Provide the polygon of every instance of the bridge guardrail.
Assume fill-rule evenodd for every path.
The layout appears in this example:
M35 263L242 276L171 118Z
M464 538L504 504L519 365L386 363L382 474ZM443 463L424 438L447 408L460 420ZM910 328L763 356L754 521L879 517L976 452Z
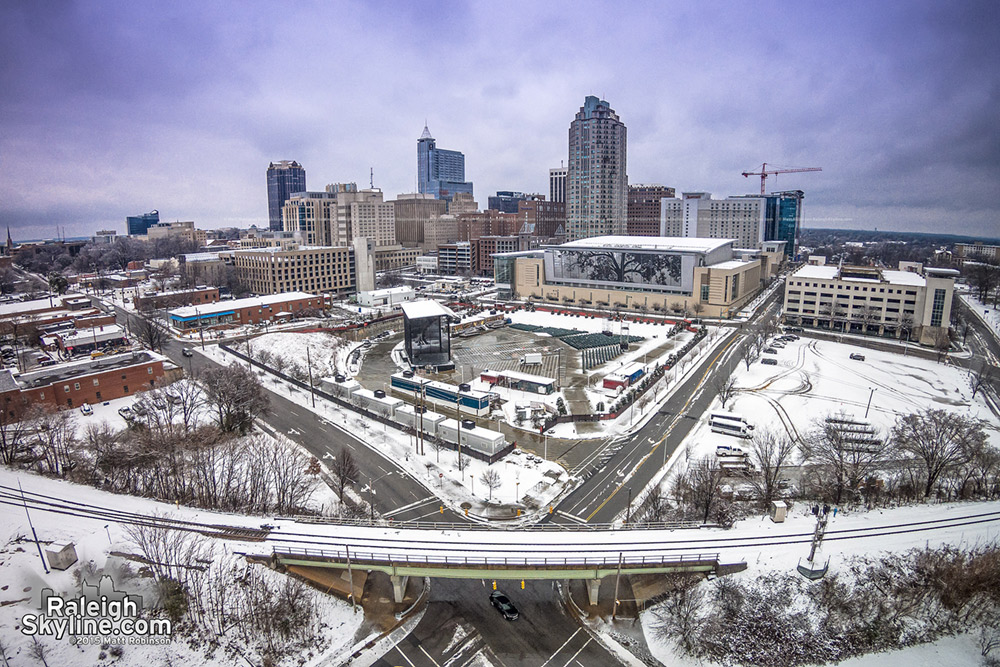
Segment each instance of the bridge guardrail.
M588 530L592 531L605 530L659 530L719 528L719 524L690 521L656 522L634 521L629 524L601 523L571 524L542 523L526 524L509 521L495 520L488 523L472 523L409 521L395 521L385 518L376 520L335 517L323 517L307 515L274 516L277 521L289 521L322 525L343 525L365 527L377 527L398 529L445 530L482 530L551 531L559 532Z
M394 556L388 553L350 551L343 549L325 549L301 547L284 547L272 551L272 557L299 556L346 561L362 566L366 564L390 565L459 566L499 566L587 568L596 567L617 567L619 560L618 556L590 557L510 557L427 555L417 557L404 554ZM716 564L720 555L716 552L701 554L622 556L621 561L623 566L643 565L694 564L699 563Z

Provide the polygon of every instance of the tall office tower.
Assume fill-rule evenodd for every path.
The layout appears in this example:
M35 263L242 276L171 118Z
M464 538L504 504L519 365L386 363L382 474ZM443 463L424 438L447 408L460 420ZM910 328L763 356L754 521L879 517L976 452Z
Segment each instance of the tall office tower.
M527 199L530 196L521 192L507 191L497 191L496 195L488 197L488 208L494 210L506 213L516 213L518 209L518 203Z
M550 192L549 201L559 203L565 203L566 199L566 182L568 171L567 167L561 167L557 168L553 168L549 170L549 178Z
M794 259L797 253L797 233L801 223L804 192L800 190L769 193L765 198L766 202L764 240L769 241L780 240L785 242L785 255L790 259Z
M338 211L336 194L325 192L300 192L292 195L282 208L284 231L293 232L300 243L309 246L321 246L344 245L338 242Z
M269 224L269 229L273 231L283 230L282 209L292 194L307 191L305 169L295 161L282 160L277 163L270 163L266 173L267 181Z
M676 195L674 188L658 185L629 185L628 192L627 223L627 234L631 236L660 236L661 201L664 198L672 198Z
M412 247L423 246L425 242L425 226L428 221L437 216L444 215L447 211L448 203L437 199L431 194L412 193L398 195L395 201L391 202L394 206L396 240L405 247Z
M608 103L593 96L587 96L584 104L569 127L569 156L566 195L567 199L567 240L572 241L590 237L625 234L627 217L626 128Z
M159 214L157 210L137 216L129 216L126 218L127 228L127 233L129 236L146 235L148 228L159 223Z
M432 194L435 198L450 201L457 192L473 193L473 183L465 181L465 155L458 151L438 149L426 125L417 144L418 192L424 194Z
M394 205L383 201L383 192L377 188L359 190L356 183L329 184L325 191L337 198L337 221L334 245L348 245L358 238L367 238L372 240L376 248L396 245Z

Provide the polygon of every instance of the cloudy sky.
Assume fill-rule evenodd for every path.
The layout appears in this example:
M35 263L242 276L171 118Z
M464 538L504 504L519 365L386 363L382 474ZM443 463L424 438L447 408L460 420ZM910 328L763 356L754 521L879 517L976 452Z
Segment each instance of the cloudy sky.
M823 173L780 175L773 187L806 191L806 226L890 229L1000 236L1000 9L999 2L629 2L302 2L46 2L6 0L0 8L0 222L10 225L15 239L53 237L58 224L71 237L107 227L124 232L124 217L158 208L162 220L193 220L202 228L267 224L265 169L271 160L296 159L305 165L309 190L348 180L368 185L369 167L388 198L415 190L416 142L426 120L440 147L463 151L480 206L498 189L548 193L547 171L566 159L568 125L588 93L607 99L628 127L628 174L631 183L661 183L685 191L709 191L719 197L759 191L759 180L740 175L764 162L781 166L820 166Z

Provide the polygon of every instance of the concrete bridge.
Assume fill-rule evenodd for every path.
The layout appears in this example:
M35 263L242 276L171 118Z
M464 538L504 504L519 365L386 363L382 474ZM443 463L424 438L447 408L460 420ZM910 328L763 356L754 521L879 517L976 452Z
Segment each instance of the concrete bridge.
M698 530L537 530L503 531L464 528L443 530L371 526L281 522L272 527L265 541L271 548L270 553L257 553L255 557L268 560L273 567L299 566L341 569L353 580L353 569L383 572L391 578L397 603L402 600L409 577L518 580L575 579L587 580L590 602L595 605L601 578L617 574L688 572L718 573L732 566L721 564L719 552L698 551ZM684 540L678 532L691 536Z

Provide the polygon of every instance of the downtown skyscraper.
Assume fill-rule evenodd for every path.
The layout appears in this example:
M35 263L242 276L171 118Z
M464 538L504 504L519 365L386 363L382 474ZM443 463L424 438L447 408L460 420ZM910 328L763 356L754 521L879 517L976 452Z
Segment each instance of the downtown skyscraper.
M576 115L569 128L568 173L566 187L567 240L571 241L596 236L626 234L628 188L626 166L627 129L608 102L593 96L586 96L584 105Z
M295 161L282 160L277 163L270 163L266 173L267 181L269 225L269 231L282 231L282 209L293 193L306 192L306 176L304 168Z
M423 132L417 143L417 160L418 192L422 194L432 194L435 198L445 200L450 202L455 194L461 192L473 194L473 183L465 181L465 155L459 151L436 148L436 143L425 124Z

